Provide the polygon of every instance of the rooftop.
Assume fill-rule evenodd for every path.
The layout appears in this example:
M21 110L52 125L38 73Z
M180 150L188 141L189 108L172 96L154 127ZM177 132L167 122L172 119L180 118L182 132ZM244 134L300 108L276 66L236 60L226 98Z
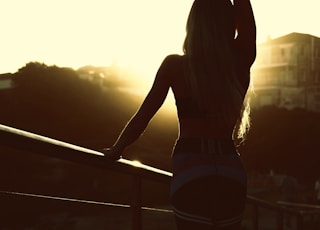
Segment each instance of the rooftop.
M319 41L320 41L320 38L309 34L305 34L293 32L293 33L288 34L274 39L271 39L265 42L260 44L261 45L279 44L284 43L304 42L308 42L309 41L313 38Z

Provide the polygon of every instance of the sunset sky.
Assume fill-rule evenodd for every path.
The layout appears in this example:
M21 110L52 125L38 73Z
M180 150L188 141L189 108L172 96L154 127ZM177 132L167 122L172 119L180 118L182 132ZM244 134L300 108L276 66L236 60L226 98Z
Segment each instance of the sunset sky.
M193 0L26 0L0 0L0 28L1 32L0 45L0 73L15 72L29 61L38 61L50 65L66 66L76 68L86 65L108 66L113 63L139 71L147 82L152 81L154 74L162 60L169 53L182 53L182 44L185 34L185 24ZM299 32L320 36L319 22L320 18L318 11L320 4L319 0L251 0L254 9L258 30L258 42L263 42L269 34L273 38L293 32Z

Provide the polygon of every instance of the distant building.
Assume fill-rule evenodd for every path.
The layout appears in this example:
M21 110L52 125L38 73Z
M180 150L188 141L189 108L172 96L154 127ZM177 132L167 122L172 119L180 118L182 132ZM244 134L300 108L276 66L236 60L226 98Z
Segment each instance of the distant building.
M10 73L6 74L0 74L0 102L2 106L2 110L7 104L9 100L10 102L11 104L14 100L12 96L14 87L14 84L12 78L13 75ZM4 116L0 116L1 118L0 123L3 122L3 117ZM3 110L1 114L2 115L3 115Z
M12 74L8 73L9 74L0 74L0 90L7 90L13 88Z
M252 69L252 81L254 88L255 96L252 97L252 107L260 107L268 105L274 105L281 108L293 109L294 108L301 108L313 111L320 111L320 38L308 34L292 33L275 39L271 39L257 46L257 58Z

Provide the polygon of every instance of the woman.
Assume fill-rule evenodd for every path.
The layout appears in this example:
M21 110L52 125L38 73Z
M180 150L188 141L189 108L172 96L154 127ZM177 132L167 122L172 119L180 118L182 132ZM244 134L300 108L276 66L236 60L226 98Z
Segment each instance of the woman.
M106 157L116 160L120 158L125 148L136 140L147 127L148 123L161 106L167 95L170 86L175 96L179 121L179 135L172 156L173 179L171 189L171 198L178 229L239 229L246 198L246 175L234 143L236 134L241 139L248 128L248 119L243 119L245 112L244 100L250 81L250 68L255 59L256 51L256 31L254 18L251 5L249 0L234 0L234 5L228 0L195 0L191 9L187 23L187 32L184 44L184 55L171 55L165 58L157 73L153 86L138 111L127 125L112 148L103 150ZM238 34L235 39L235 30Z

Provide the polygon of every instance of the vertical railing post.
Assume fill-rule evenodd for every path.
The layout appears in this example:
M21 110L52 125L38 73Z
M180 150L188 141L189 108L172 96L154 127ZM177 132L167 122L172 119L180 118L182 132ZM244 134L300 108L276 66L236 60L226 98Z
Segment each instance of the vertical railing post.
M284 218L285 216L283 211L281 210L277 212L277 230L283 230L284 222Z
M259 228L259 215L258 206L259 205L255 204L253 206L253 228L254 230L258 230Z
M303 230L303 214L299 212L296 217L296 220L297 228L295 229L299 230Z
M142 230L142 214L141 205L142 207L141 200L141 177L138 175L133 175L132 177L133 181L132 186L132 201L131 205L132 211L132 230Z

